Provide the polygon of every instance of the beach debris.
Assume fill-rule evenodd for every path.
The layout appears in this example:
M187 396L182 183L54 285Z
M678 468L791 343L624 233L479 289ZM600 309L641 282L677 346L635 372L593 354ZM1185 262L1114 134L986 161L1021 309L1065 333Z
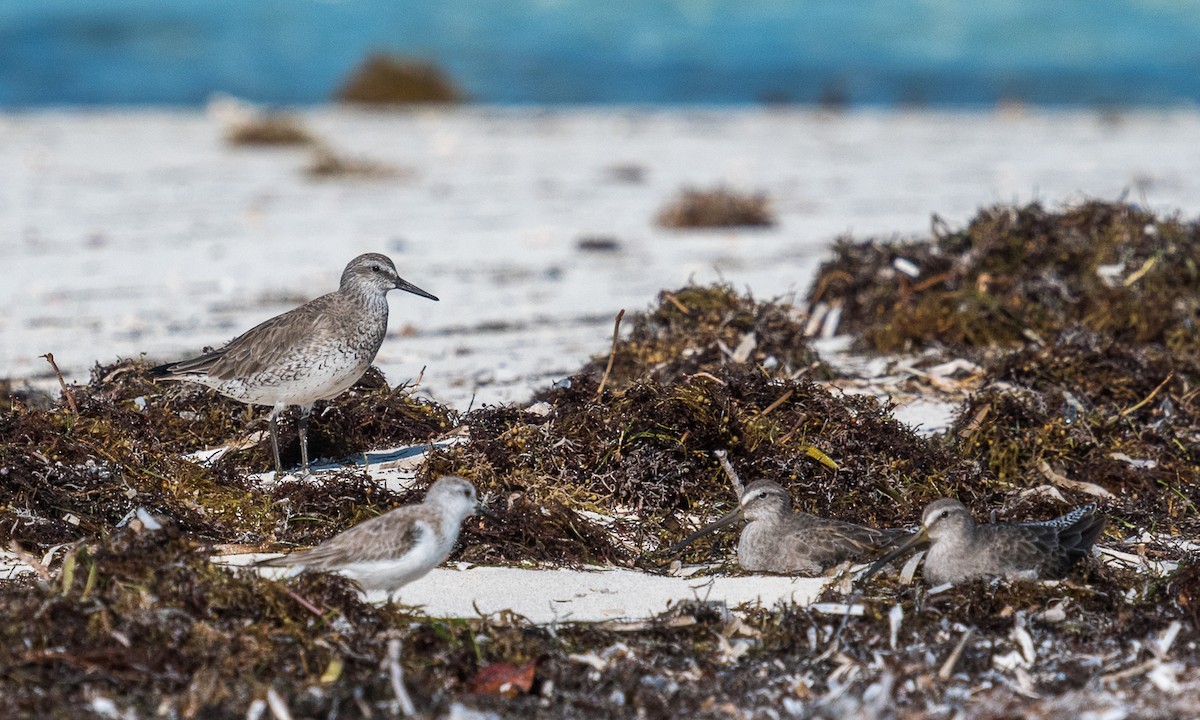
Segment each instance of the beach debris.
M576 248L582 252L597 253L616 253L622 251L622 245L619 239L611 236L597 235L591 235L578 238L576 242Z
M832 258L819 269L806 302L841 304L843 332L854 334L860 347L883 352L907 351L926 347L975 348L1036 344L1076 326L1111 335L1115 340L1128 343L1156 342L1171 347L1200 346L1200 301L1192 290L1200 283L1200 221L1186 222L1175 216L1158 216L1135 205L1119 202L1088 201L1055 211L1036 203L1017 207L1001 205L982 210L963 228L956 230L936 224L931 238L918 240L838 240Z
M292 114L264 110L250 103L229 95L218 93L209 98L206 109L208 117L222 124L226 143L236 146L292 146L313 144L318 140L304 125L300 118Z
M339 153L323 143L317 143L313 149L310 161L303 171L310 178L315 180L334 179L352 179L369 180L403 178L406 174L394 167L368 159L351 157Z
M466 99L464 94L442 69L430 62L376 52L370 54L354 69L337 90L336 97L339 102L379 105L388 105L414 103L459 103Z
M673 229L739 227L768 227L777 223L772 212L769 199L766 194L742 194L723 187L706 190L685 188L678 197L661 210L657 218L657 224L661 227Z

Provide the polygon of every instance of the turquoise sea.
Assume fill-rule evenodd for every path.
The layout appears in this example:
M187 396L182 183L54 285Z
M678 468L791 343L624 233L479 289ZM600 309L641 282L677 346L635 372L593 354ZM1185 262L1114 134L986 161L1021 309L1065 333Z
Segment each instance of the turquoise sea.
M654 104L791 102L857 105L978 106L1009 100L1051 105L1118 106L1188 104L1200 101L1200 3L1170 0L463 0L3 0L0 4L0 106L162 104L195 106L217 90L268 103L313 104L327 101L340 80L370 50L386 50L430 60L445 68L475 100L491 103L589 103Z

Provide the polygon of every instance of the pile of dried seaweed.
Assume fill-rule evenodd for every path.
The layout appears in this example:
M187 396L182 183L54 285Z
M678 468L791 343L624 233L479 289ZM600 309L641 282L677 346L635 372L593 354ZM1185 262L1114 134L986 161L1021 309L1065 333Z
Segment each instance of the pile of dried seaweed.
M379 105L411 103L455 103L464 101L465 95L442 69L432 63L375 52L367 56L349 75L337 91L336 98L342 102Z
M78 413L61 403L48 411L17 405L0 414L0 524L5 528L4 545L13 540L39 552L55 544L101 535L128 518L139 507L177 523L183 531L217 542L277 542L306 544L322 540L411 497L388 490L352 468L308 482L285 482L268 492L246 476L271 464L265 416L247 423L247 407L194 385L154 383L144 362L127 361L95 369L90 384L70 390ZM314 457L346 457L373 448L431 440L449 427L452 417L447 409L414 399L401 389L391 389L375 371L347 393L316 411L319 419L310 430L309 446ZM298 442L292 417L281 425L281 444L286 463L298 461ZM194 450L228 445L235 447L209 467L183 457Z
M950 433L954 448L986 465L1001 486L1019 489L1041 484L1089 492L1104 499L1125 530L1146 529L1169 534L1200 535L1200 387L1200 350L1169 350L1155 344L1133 345L1087 331L1068 332L1045 347L1030 347L994 357L985 365L987 384L967 401Z
M811 303L840 307L840 331L855 335L862 347L888 353L938 344L951 347L984 347L1046 341L1076 324L1128 343L1156 342L1172 347L1195 347L1200 339L1200 223L1156 216L1131 204L1091 202L1052 213L1036 203L1023 207L1000 206L982 211L963 230L951 231L935 220L935 235L930 240L894 242L840 240L833 259L822 266L808 298Z
M677 229L691 228L740 227L758 227L773 226L775 222L769 199L765 194L743 194L721 187L709 190L684 189L679 197L663 208L656 221L661 227Z
M631 331L619 341L614 352L607 386L620 389L638 380L654 380L664 384L674 384L704 373L711 374L726 366L757 366L767 377L791 379L801 378L828 379L833 374L809 346L801 314L792 306L775 301L758 301L748 294L740 294L727 285L691 286L660 293L656 306L631 318ZM598 357L580 371L600 379L608 366L609 357Z

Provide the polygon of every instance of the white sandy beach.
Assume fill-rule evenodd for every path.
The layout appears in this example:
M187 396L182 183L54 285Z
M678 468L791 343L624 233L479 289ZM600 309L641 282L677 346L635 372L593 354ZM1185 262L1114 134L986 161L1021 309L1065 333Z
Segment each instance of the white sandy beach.
M803 297L808 281L835 237L927 233L932 213L961 224L982 205L1038 199L1052 205L1088 197L1128 197L1158 210L1200 211L1200 112L1187 110L1106 115L1089 112L966 113L861 111L843 115L800 110L466 109L380 113L320 109L303 112L304 121L341 153L390 165L401 173L393 179L313 181L303 176L307 150L227 147L219 123L197 111L41 111L0 115L0 258L0 377L47 380L49 368L39 355L51 351L70 379L83 380L92 364L140 354L167 360L220 344L259 321L335 287L343 265L361 251L381 251L393 256L405 278L442 297L440 304L397 292L392 295L391 334L376 361L394 384L423 375L421 391L463 410L471 403L517 401L607 349L614 314L647 307L660 289L720 279L764 297ZM769 193L780 223L766 230L678 232L656 228L655 213L683 187L721 185ZM581 252L576 243L586 237L609 237L621 243L616 253Z

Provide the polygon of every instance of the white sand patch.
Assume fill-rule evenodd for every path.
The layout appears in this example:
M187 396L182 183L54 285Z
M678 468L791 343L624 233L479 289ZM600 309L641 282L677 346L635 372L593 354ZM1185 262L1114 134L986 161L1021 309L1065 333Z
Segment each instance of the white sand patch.
M678 602L695 600L724 603L731 608L747 603L771 607L778 603L810 604L825 587L829 579L768 576L685 578L654 575L633 570L600 568L585 571L561 569L542 570L496 567L474 567L469 569L437 568L425 578L401 589L397 598L406 604L419 605L431 616L470 617L482 612L486 614L509 610L539 624L558 622L589 622L642 619L662 613ZM376 602L385 598L384 593L373 593L367 597Z
M645 619L663 613L682 601L720 602L731 608L747 604L770 607L780 603L810 605L832 579L760 575L732 577L681 577L657 575L629 569L596 567L583 570L468 566L442 566L398 591L396 600L407 605L419 606L431 617L465 618L510 611L540 625L561 622L594 622ZM274 555L248 554L213 558L221 564L243 566ZM261 568L264 576L283 578L288 570L280 568ZM374 591L365 595L368 602L387 602L386 592Z

